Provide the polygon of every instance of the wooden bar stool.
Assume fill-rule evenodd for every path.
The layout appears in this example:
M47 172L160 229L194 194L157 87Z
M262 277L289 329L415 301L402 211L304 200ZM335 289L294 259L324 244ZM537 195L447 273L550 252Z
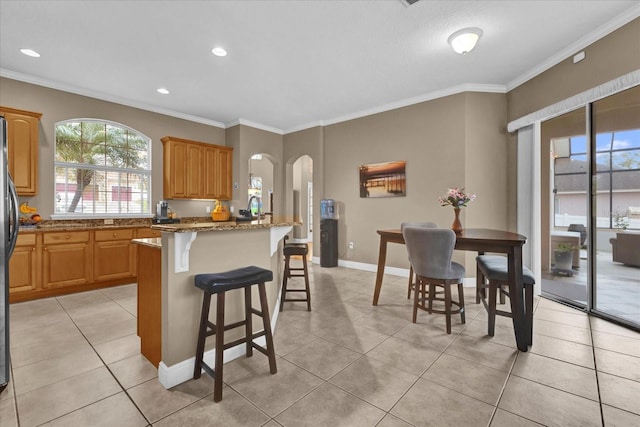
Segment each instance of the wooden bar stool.
M285 257L285 265L281 295L280 311L283 311L284 302L299 302L306 301L307 305L307 310L311 312L311 300L307 262L308 246L306 243L286 243L286 239L284 244L283 253ZM305 285L305 289L288 289L288 279L293 277L304 277ZM291 256L302 256L302 267L291 267ZM305 293L305 298L287 298L287 292L292 293L299 293L301 292Z
M222 398L223 374L223 350L246 342L246 357L252 357L254 348L269 357L270 374L275 374L277 369L268 307L264 282L273 281L272 271L254 266L250 266L221 273L196 275L194 280L195 286L203 290L204 294L195 360L194 379L199 379L202 369L214 379L214 401L219 402ZM245 305L245 319L228 325L224 324L225 304L225 292L244 287ZM216 335L215 344L215 369L206 364L203 359L206 336ZM245 337L227 343L224 342L224 331L245 326ZM258 285L261 310L253 309L251 299L251 289L252 285ZM217 294L216 309L216 324L209 321L209 313L212 294ZM264 329L257 333L253 333L252 322L253 313L262 318ZM266 343L266 348L256 344L254 340L265 335Z
M494 336L495 330L495 316L498 315L508 317L512 317L512 313L495 308L498 290L500 291L501 303L504 303L504 296L509 296L508 287L508 258L503 256L481 255L476 257L477 265L477 279L476 298L481 300L488 314L488 336ZM523 282L525 290L524 300L525 306L525 315L528 326L528 344L532 345L533 305L533 293L535 282L535 278L532 272L525 266L523 266Z

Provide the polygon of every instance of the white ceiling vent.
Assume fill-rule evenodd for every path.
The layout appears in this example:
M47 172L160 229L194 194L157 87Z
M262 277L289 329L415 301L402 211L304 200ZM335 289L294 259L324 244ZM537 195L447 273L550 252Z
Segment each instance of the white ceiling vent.
M400 0L403 5L407 7L408 7L418 2L420 0Z

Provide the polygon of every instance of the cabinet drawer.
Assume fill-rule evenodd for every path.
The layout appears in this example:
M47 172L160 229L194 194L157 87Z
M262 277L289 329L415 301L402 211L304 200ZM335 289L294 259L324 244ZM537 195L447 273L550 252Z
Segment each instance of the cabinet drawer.
M140 228L137 230L136 237L139 238L152 238L161 237L162 232L159 230L157 230L149 228Z
M46 244L74 243L79 242L89 242L89 231L78 231L76 232L61 232L45 233L43 237L43 243Z
M134 229L114 229L110 230L95 230L95 241L101 241L124 240L130 240L134 238Z
M18 234L17 243L16 241L16 246L35 246L36 244L36 234L34 233L30 233L28 234Z

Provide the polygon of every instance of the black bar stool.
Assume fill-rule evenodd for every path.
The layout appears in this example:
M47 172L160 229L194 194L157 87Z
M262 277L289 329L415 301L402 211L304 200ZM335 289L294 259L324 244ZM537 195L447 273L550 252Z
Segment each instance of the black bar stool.
M203 303L197 345L194 372L194 379L199 379L202 369L214 379L214 401L219 402L222 398L223 372L223 350L246 342L246 357L252 357L254 348L268 356L271 375L275 374L277 369L268 307L264 282L273 281L272 271L254 266L250 266L221 273L195 275L195 286L204 291ZM225 307L225 293L230 290L244 288L245 302L245 320L226 325L224 321ZM215 347L215 371L203 361L203 356L206 337L216 334ZM232 342L224 344L224 332L245 325L245 336ZM258 285L261 311L253 309L251 299L251 289L252 285ZM252 330L252 313L262 318L264 330L254 334ZM215 324L209 321L209 313L211 298L213 294L217 295ZM256 344L254 340L265 335L266 343L266 348Z
M476 257L477 265L477 281L476 298L481 300L488 313L488 336L494 336L495 328L495 316L498 315L508 317L513 317L510 312L496 309L497 292L500 291L500 295L501 303L504 303L504 296L509 296L508 287L508 258L503 256L481 255ZM525 266L523 266L523 281L525 293L524 297L525 309L525 315L528 326L527 332L528 336L528 344L532 345L533 305L533 290L535 283L535 278L532 272ZM489 294L487 299L486 290L488 289Z
M283 253L285 257L285 265L281 295L280 311L283 311L284 303L286 301L293 302L297 301L299 302L306 301L307 305L307 310L311 312L311 299L307 264L308 246L306 243L286 243L287 236L285 236L285 244L283 249ZM288 279L294 277L304 277L305 283L305 289L287 289ZM301 256L303 266L295 268L291 267L290 260L292 256ZM287 298L287 292L305 293L305 298ZM291 273L294 272L299 272L301 271L304 273Z

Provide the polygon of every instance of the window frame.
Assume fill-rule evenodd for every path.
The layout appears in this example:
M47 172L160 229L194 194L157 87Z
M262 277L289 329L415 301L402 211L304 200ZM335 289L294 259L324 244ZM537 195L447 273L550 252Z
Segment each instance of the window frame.
M153 218L152 195L152 148L153 142L151 138L139 131L124 124L105 119L89 118L73 118L59 121L54 124L54 141L53 184L53 213L50 219L62 219L66 220L75 219L115 219L138 218ZM146 212L126 213L121 212L117 213L57 212L57 201L55 195L58 191L57 188L57 177L56 173L59 168L74 169L90 169L102 173L116 172L122 174L135 174L146 178L148 185L148 189L146 193L148 204ZM56 130L59 125L63 125L69 123L90 123L88 122L119 128L135 135L146 142L147 147L146 151L148 160L147 169L139 169L82 163L69 162L57 160L58 156ZM107 193L112 191L105 190Z

